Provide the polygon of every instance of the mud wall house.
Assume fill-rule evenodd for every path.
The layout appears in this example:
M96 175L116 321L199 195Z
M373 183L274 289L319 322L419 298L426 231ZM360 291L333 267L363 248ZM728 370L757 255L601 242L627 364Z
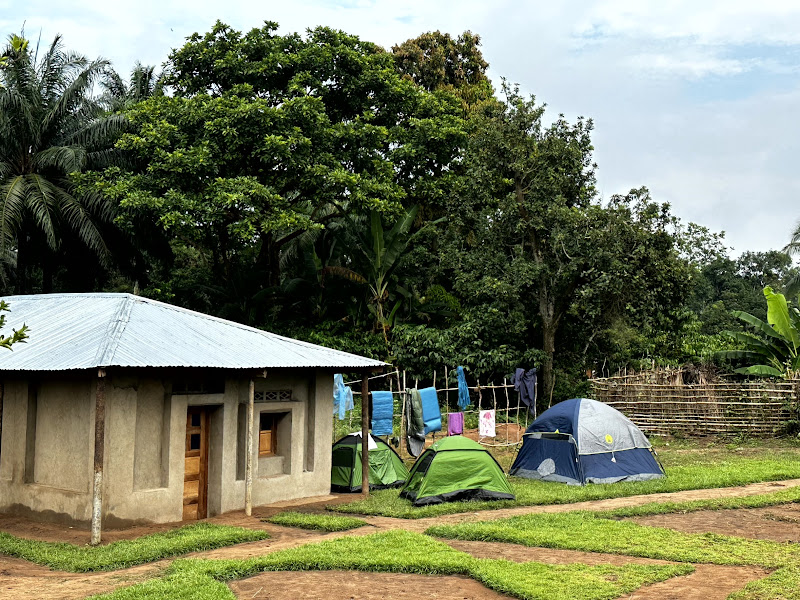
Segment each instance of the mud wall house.
M30 340L0 355L2 390L0 433L0 512L64 522L92 523L94 527L196 519L244 508L248 491L253 505L329 493L330 484L332 389L334 371L367 371L382 367L384 363L284 337L142 297L125 294L54 294L7 297L10 327L30 326Z

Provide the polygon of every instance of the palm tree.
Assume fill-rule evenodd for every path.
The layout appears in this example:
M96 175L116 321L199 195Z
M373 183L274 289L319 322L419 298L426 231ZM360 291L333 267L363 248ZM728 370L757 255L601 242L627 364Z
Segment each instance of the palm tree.
M783 252L785 252L791 256L796 256L800 254L800 224L799 222L792 234L790 242L783 248ZM785 285L787 295L792 296L796 296L800 291L800 272L796 272L790 276Z
M118 73L112 69L108 69L101 85L105 90L100 100L106 105L109 111L114 112L125 109L136 103L154 96L163 95L163 81L162 74L157 74L154 66L141 65L138 61L132 70L129 83L126 83Z
M80 193L71 175L90 169L107 167L115 163L118 156L113 149L113 139L123 128L126 119L119 115L108 116L101 103L91 96L92 88L109 67L107 61L100 59L91 61L80 55L64 50L59 35L39 59L39 47L32 51L24 38L12 36L2 55L4 59L0 66L0 254L15 268L17 292L30 292L29 274L37 265L43 272L42 290L49 291L54 261L64 235L73 235L94 252L103 263L108 263L109 252L97 226L98 220L110 220L111 206L98 194Z

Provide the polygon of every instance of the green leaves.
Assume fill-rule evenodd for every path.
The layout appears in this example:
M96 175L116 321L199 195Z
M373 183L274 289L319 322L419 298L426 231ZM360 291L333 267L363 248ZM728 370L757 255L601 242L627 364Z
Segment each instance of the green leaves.
M768 308L767 313L767 318L769 323L775 330L777 334L787 342L791 344L792 353L796 355L800 344L800 338L796 329L790 318L788 308L785 297L781 294L774 293L771 287L767 286L764 290Z
M750 314L742 311L733 311L732 314L753 329L755 333L747 332L726 332L729 337L740 345L741 350L718 352L715 356L720 359L757 363L736 369L735 373L765 377L780 377L792 374L800 368L800 354L798 348L800 341L798 330L800 323L796 308L792 307L791 311L783 294L775 293L770 286L765 286L764 293L767 303L768 324Z
M13 345L19 343L25 343L28 338L28 326L23 324L21 328L17 330L13 330L11 335L0 335L0 348L3 348L11 350ZM10 312L9 306L6 301L0 300L0 313L5 312ZM6 315L2 314L0 317L0 330L4 327L6 320Z

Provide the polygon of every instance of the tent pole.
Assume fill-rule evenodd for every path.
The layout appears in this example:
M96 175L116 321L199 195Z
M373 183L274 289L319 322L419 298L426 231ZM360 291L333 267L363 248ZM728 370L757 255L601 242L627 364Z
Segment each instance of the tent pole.
M249 381L248 400L246 426L246 438L245 477L245 512L246 516L252 516L252 495L253 473L253 454L254 450L253 446L254 440L253 430L254 426L254 379L252 376Z
M93 484L91 528L91 535L90 544L94 546L101 542L102 505L103 495L103 471L105 436L105 370L101 368L97 372L95 417L94 470Z
M362 374L361 389L362 428L361 430L362 452L362 495L365 497L369 496L369 427L370 423L369 418L369 387L368 370Z

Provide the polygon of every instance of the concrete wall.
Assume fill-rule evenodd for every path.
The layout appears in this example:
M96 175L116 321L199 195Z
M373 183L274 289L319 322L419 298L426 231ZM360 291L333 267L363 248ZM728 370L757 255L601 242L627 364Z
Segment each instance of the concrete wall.
M69 375L58 379L44 377L25 379L6 379L3 404L2 437L0 441L0 511L27 516L32 515L44 520L65 521L88 521L90 517L90 484L92 473L94 398L92 383L89 378Z
M234 371L226 377L224 394L171 394L172 373L155 370L109 370L106 388L106 435L104 475L104 526L120 526L140 522L170 522L182 519L185 430L187 405L203 405L211 407L208 491L208 516L244 508L245 410L249 380ZM90 518L95 381L94 373L41 375L31 386L27 379L6 379L0 451L0 511L64 521L88 522ZM266 379L256 379L256 391L292 390L292 400L281 402L256 402L252 453L254 469L253 502L256 506L277 501L325 494L329 492L332 397L332 376L329 372L297 370L285 373L270 372ZM277 456L258 457L259 412L279 413Z

